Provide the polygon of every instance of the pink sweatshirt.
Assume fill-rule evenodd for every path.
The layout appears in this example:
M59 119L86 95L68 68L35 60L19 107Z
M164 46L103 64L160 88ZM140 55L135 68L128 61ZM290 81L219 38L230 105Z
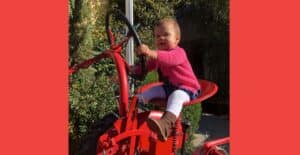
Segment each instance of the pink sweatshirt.
M159 67L164 77L166 77L172 85L180 87L190 91L194 93L201 88L189 62L185 52L184 49L181 48L177 46L176 48L172 49L169 51L157 50L158 56L156 60L154 59L150 59L147 63L147 70L155 70Z

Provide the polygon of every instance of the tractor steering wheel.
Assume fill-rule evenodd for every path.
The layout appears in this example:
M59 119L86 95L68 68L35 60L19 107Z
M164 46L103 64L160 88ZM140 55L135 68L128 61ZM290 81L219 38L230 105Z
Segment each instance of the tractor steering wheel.
M112 14L116 15L118 19L124 21L128 29L128 32L126 36L128 37L127 39L128 39L132 36L136 44L136 46L140 46L142 43L135 29L131 24L129 21L121 11L117 10L112 10L108 12L106 18L106 23L105 28L106 26L106 31L109 43L112 49L113 48L116 46L115 41L115 39L112 32L110 28L110 19ZM142 75L145 75L146 71L145 62L145 56L138 56L139 60L139 64L140 62L141 64ZM125 40L127 41L126 39Z

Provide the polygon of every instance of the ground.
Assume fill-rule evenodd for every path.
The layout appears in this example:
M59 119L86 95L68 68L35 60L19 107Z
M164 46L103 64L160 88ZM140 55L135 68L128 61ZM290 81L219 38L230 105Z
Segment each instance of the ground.
M221 116L217 116L212 114L203 113L201 117L200 126L199 130L198 131L195 135L196 139L193 141L193 145L196 146L201 146L205 141L212 140L229 136L229 117L226 115ZM228 149L228 146L225 148Z

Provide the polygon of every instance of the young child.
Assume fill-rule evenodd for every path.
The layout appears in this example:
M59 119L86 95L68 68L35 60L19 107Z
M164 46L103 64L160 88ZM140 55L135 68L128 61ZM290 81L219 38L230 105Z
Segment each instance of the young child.
M179 26L175 19L171 18L164 18L158 22L155 26L154 30L156 50L151 50L147 45L143 44L137 48L137 54L147 56L148 60L146 64L147 71L160 69L165 83L161 86L154 87L147 91L137 95L140 101L146 103L150 100L154 98L167 98L167 104L166 109L162 117L158 120L152 119L153 118L148 119L147 123L149 127L153 132L157 133L158 138L162 141L166 141L169 135L176 120L179 116L183 106L183 103L191 100L195 98L199 95L200 91L200 86L186 55L185 50L179 47L178 44L180 40L181 35Z

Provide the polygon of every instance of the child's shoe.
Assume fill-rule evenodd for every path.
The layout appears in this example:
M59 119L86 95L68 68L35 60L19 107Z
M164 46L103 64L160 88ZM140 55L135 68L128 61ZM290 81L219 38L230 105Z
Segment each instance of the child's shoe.
M149 118L147 121L147 123L149 127L153 132L157 133L158 139L162 141L166 141L172 130L172 128L175 124L176 120L177 119L175 115L170 112L166 111L162 117L158 120L152 119L154 118Z

